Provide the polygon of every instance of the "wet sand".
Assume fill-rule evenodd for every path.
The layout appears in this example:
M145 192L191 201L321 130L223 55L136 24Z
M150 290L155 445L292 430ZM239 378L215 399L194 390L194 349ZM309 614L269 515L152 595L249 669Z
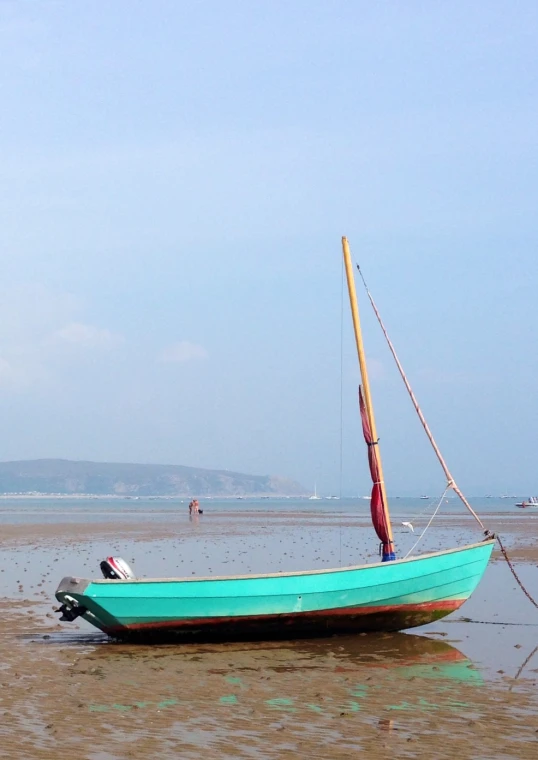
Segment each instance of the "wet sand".
M98 576L98 560L113 552L133 563L138 575L198 575L321 567L375 559L376 541L362 521L317 514L245 514L220 516L208 514L191 523L185 515L171 515L167 522L124 520L113 522L2 525L0 543L0 650L0 758L55 758L64 756L102 760L126 758L351 758L362 752L365 757L486 758L535 758L538 752L538 613L517 587L498 551L475 595L459 611L438 623L404 634L366 635L304 641L146 647L112 643L85 624L59 624L53 612L55 587L63 575ZM538 598L538 521L496 514L487 523L499 531L529 591ZM467 520L443 518L427 538L429 548L478 539ZM409 548L417 537L398 530L399 545Z

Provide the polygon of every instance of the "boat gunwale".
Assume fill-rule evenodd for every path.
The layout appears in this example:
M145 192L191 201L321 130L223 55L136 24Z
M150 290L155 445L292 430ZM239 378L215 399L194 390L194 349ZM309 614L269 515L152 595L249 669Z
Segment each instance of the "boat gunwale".
M253 580L268 578L300 577L310 575L323 575L398 565L411 562L415 562L435 557L439 557L484 546L489 546L496 542L495 538L485 540L460 547L425 554L413 557L408 557L387 562L382 562L337 568L329 568L325 569L257 574L222 576L215 576L164 578L107 579L76 579L80 582L86 581L90 584L129 584L182 582L181 583L216 581Z

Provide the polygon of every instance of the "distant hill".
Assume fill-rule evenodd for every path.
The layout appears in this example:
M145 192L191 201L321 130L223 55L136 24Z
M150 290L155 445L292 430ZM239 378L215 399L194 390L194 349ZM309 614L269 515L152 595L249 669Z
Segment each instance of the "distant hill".
M267 496L304 495L306 490L299 484L289 479L270 476L249 475L223 470L210 470L177 465L161 465L105 463L51 459L0 462L0 494L27 494L31 492L66 495L73 494L135 496L180 496L184 497L217 496Z

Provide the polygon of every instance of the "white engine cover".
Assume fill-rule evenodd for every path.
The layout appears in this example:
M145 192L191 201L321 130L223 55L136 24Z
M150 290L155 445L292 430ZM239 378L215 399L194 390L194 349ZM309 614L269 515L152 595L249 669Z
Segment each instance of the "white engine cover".
M105 578L117 580L118 579L135 579L136 577L134 573L126 561L118 557L108 557L100 563L101 570Z

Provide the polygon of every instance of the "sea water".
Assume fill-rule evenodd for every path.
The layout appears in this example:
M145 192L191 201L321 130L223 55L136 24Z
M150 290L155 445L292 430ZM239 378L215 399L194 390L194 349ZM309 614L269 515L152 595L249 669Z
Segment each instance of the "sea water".
M84 498L56 497L37 498L21 497L17 498L1 497L0 502L0 523L102 522L127 519L143 522L150 520L166 522L171 514L188 513L189 499L174 498L166 499L88 497ZM311 500L307 498L248 498L244 497L228 498L208 498L198 497L205 515L231 516L235 513L316 513L335 516L352 516L357 519L369 520L369 500L365 498L351 498ZM440 500L440 496L426 499L405 497L388 497L391 514L406 521L420 520L434 512ZM521 516L524 512L530 516L534 510L522 510L515 507L515 503L526 497L500 498L479 497L470 499L471 505L479 515L488 514L505 514L507 518ZM442 516L458 518L469 514L458 498L444 499L439 512Z

